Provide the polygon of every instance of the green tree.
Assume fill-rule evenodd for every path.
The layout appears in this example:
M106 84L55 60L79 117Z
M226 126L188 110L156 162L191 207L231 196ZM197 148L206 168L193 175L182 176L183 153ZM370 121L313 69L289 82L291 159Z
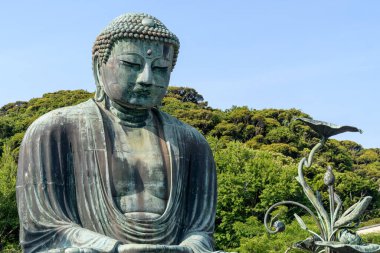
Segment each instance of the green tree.
M3 149L4 151L0 159L0 237L3 242L6 241L13 242L18 241L18 224L19 226L18 218L16 200L16 179L17 165L11 151L9 147L5 146Z
M218 174L218 191L217 228L215 236L218 247L225 249L231 249L239 247L239 235L235 233L233 225L236 221L244 222L248 217L255 216L262 218L267 207L276 202L285 199L294 199L300 192L300 188L294 179L295 173L293 160L277 153L255 150L242 143L236 142L227 142L225 148L216 148L218 142L214 140L210 142L214 153Z

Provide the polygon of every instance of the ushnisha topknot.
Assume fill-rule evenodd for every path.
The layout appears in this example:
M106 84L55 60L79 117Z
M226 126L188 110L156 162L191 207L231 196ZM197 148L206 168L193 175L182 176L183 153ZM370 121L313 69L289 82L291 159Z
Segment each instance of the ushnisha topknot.
M150 15L142 13L127 13L115 18L98 36L95 41L92 52L93 63L96 56L98 57L99 63L106 63L111 52L113 44L118 40L127 38L128 39L135 39L157 41L170 44L174 46L173 67L175 66L179 50L180 43L176 35L169 31L163 23L156 18Z

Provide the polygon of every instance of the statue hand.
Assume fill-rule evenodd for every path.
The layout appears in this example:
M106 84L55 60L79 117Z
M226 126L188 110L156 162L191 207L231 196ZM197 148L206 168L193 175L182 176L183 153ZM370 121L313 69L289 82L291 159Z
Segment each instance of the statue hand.
M47 251L43 251L49 253L62 253L60 252L69 253L99 253L99 251L92 249L88 248L84 248L70 247L71 248L59 249L51 249Z
M171 245L166 245L168 246L163 246L165 247L165 251L164 252L181 253L193 253L192 249L189 248L185 246Z
M191 253L193 252L190 248L182 246L172 245L160 245L140 244L126 244L122 245L119 245L116 252L121 253L165 253Z
M159 252L164 250L163 245L158 245L140 244L122 244L124 245L119 245L117 249L117 253L148 253Z

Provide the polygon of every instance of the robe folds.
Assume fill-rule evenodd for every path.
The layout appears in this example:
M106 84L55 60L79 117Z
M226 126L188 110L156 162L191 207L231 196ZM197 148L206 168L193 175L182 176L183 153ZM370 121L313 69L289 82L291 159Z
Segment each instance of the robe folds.
M112 199L105 131L102 116L97 104L92 100L77 105L55 110L42 116L31 125L27 131L21 146L17 179L17 200L20 223L20 242L24 252L42 252L55 249L76 248L91 249L97 252L114 252L119 244L183 245L191 248L194 253L212 252L214 224L216 205L216 171L211 151L204 137L193 128L158 110L152 109L162 126L167 147L169 151L171 174L171 185L170 194L164 214L155 219L146 220L127 217L119 210Z

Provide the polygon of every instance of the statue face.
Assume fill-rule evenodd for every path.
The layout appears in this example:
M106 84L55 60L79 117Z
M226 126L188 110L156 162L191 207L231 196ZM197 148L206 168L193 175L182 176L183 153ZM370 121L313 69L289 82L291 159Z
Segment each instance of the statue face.
M111 100L123 106L141 109L150 108L160 104L162 99L166 93L167 87L169 83L172 68L173 52L174 54L173 46L160 42L140 40L121 40L114 44L108 61L100 66L99 76L104 87L104 91Z

